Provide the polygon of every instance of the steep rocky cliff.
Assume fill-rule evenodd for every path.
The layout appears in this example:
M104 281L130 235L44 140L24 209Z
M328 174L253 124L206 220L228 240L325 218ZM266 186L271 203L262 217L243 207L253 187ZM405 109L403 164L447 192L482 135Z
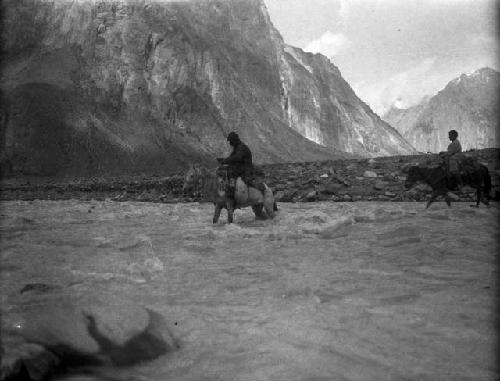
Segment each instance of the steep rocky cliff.
M323 55L304 52L300 49L285 45L284 52L281 58L281 72L284 89L283 101L288 125L303 135L321 145L364 156L381 156L413 153L414 149L394 128L382 120L363 102L356 95L347 82L343 79L339 70Z
M184 167L189 161L196 160L212 163L214 157L229 152L223 136L235 129L250 146L257 162L304 161L348 156L352 153L368 156L411 153L413 148L357 98L336 67L323 56L306 54L297 49L286 46L272 25L262 0L194 0L188 1L4 0L2 4L3 21L2 44L2 135L3 160L8 162L13 172L39 174L138 172L151 173L165 172Z
M470 75L464 74L448 83L446 87L434 96L423 100L420 104L407 109L391 108L382 118L393 126L418 150L424 152L438 152L446 149L449 143L447 132L452 129L457 130L463 149L476 149L496 147L500 147L499 123L500 111L498 99L500 80L500 74L491 68L483 68Z

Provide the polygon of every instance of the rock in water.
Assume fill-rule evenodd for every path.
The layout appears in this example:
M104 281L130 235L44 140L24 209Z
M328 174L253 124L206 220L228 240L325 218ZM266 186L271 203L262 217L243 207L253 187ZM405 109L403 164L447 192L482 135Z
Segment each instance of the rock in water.
M26 342L23 338L16 336L11 336L3 334L1 346L1 355L0 380L32 380L36 381L41 380L45 380L60 363L59 358L53 353L40 345Z
M27 372L32 380L44 379L57 365L72 365L76 366L90 364L128 365L138 362L152 359L178 348L177 343L160 314L123 299L114 297L108 298L102 297L56 303L55 299L42 305L30 305L16 316L8 316L9 324L4 335L8 338L2 341L2 375L1 380L14 379Z
M378 177L377 173L376 173L372 171L366 170L363 175L365 177L375 178Z

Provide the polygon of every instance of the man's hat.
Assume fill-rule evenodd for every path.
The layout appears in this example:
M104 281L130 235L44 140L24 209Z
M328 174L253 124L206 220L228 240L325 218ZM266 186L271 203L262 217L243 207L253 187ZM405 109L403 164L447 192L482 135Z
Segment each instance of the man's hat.
M237 142L240 140L238 134L235 132L230 132L227 137L227 141L228 141L232 143Z

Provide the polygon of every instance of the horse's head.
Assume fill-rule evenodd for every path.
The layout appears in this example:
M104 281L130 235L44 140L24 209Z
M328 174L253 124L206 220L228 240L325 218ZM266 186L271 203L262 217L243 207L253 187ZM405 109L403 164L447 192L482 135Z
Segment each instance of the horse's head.
M406 180L405 181L404 185L406 189L410 188L418 182L421 178L420 168L417 166L411 166L408 170L408 175Z
M223 179L212 170L201 165L195 164L190 166L184 175L184 180L182 188L184 195L202 197L205 199L213 199L216 195L219 184Z
M195 188L197 182L198 176L198 169L195 165L191 165L187 171L186 172L184 176L183 188L182 189L184 194L185 194L191 191Z
M217 191L219 195L220 196L224 195L229 185L229 178L228 173L226 168L221 166L216 170L215 175L215 180Z

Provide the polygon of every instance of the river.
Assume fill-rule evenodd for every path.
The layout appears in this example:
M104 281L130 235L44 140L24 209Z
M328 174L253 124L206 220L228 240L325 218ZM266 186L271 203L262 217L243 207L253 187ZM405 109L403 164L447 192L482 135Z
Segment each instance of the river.
M441 201L426 210L423 203L369 202L343 203L281 203L275 220L255 221L251 209L237 210L234 224L227 224L224 211L219 224L211 224L213 208L210 204L171 204L128 202L67 200L63 201L13 201L1 203L1 262L2 308L4 312L16 306L20 289L27 283L47 283L63 295L75 292L112 292L159 312L180 342L179 350L146 363L124 368L104 368L97 371L119 380L135 381L156 380L235 380L239 381L296 380L494 380L500 375L497 363L498 338L495 324L498 320L498 248L499 209L496 203L489 207L471 208L468 203L453 203L451 210Z

